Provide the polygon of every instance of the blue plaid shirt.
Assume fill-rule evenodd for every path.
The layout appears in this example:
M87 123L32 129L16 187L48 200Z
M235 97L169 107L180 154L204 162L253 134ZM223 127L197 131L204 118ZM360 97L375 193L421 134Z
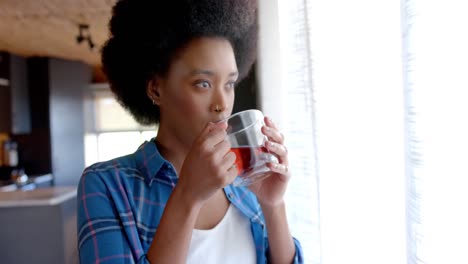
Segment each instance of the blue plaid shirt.
M177 183L178 178L174 167L160 155L155 143L152 141L143 143L135 153L109 161L95 164L84 171L79 184L78 193L78 211L77 226L80 263L149 263L146 257L147 252L157 229L167 201ZM263 214L254 194L244 187L240 188L229 185L224 188L224 192L231 203L235 206L250 220L252 234L256 247L257 263L268 263L268 239ZM304 263L300 243L294 238L296 249L295 263Z

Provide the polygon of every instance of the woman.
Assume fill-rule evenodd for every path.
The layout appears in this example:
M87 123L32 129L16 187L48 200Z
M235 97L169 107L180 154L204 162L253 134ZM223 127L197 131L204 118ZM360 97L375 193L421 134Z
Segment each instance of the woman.
M283 137L271 120L266 117L262 131L269 139L267 146L279 159L279 164L268 164L273 175L246 188L234 187L230 185L236 176L235 157L225 139L227 124L220 121L232 114L235 84L247 74L255 58L256 32L256 2L247 0L179 0L175 1L121 0L115 5L110 25L111 36L102 51L102 62L113 91L120 103L142 124L159 124L158 136L153 140L145 143L133 154L93 165L84 171L78 188L78 244L81 263L303 263L300 243L291 237L285 214L284 195L289 177L287 152L283 144Z

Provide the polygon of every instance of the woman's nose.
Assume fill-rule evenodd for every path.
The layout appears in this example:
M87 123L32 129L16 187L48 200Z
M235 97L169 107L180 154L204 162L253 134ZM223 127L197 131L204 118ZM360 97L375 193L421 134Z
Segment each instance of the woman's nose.
M221 103L213 103L211 106L211 111L218 113L221 113L225 111L226 109L226 105Z
M225 111L227 107L227 94L226 94L222 91L217 90L213 96L213 100L211 106L211 110L217 113L221 113Z

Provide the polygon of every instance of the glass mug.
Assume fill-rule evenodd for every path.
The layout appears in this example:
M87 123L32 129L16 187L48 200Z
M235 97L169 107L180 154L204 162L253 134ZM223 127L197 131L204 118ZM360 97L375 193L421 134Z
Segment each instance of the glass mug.
M268 151L265 145L267 138L262 132L261 129L264 124L264 117L261 111L257 110L247 110L235 114L227 118L227 139L231 145L231 150L236 156L236 160L235 164L239 174L232 184L235 186L247 186L254 182L265 178L271 175L271 170L265 165L269 162L278 162L278 158L273 154Z

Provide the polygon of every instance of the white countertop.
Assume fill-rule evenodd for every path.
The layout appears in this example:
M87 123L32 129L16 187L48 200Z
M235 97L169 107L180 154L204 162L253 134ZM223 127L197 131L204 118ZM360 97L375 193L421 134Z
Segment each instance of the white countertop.
M77 191L76 187L52 187L48 188L42 188L36 189L29 191L20 191L4 192L0 192L0 208L13 207L41 206L53 206L64 202L75 197L76 197Z

